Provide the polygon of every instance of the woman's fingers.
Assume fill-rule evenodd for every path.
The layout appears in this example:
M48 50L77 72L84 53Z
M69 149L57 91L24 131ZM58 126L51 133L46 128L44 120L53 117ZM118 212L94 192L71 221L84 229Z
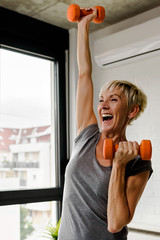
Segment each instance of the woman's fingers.
M122 141L124 142L120 142L119 145L118 149L115 155L118 160L118 161L126 163L133 159L138 155L139 151L139 146L137 142L135 140L134 142L128 141Z
M97 17L97 8L91 8L93 7L89 8L81 8L81 10L84 10L90 12L88 11L93 11L93 12L84 16L80 17L81 18L77 21L80 22L83 20L83 19L89 21L90 22L95 18Z

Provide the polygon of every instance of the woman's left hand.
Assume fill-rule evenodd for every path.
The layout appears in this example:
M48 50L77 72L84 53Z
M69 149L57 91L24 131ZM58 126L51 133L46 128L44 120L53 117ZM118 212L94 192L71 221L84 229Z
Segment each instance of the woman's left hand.
M128 141L124 141L119 143L119 146L115 154L113 161L115 163L117 163L121 165L122 163L122 165L126 165L128 162L136 157L137 157L137 156L139 152L139 146L137 142L135 140L134 142Z

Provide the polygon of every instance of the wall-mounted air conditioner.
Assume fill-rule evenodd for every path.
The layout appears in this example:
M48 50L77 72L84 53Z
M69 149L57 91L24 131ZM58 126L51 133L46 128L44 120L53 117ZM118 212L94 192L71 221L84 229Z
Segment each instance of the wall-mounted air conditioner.
M122 64L126 64L131 62L141 60L147 57L149 57L155 55L160 54L160 35L158 36L149 38L146 40L141 41L127 45L124 47L112 49L107 51L102 54L95 56L95 60L99 67L100 66L102 68L110 68L115 67Z

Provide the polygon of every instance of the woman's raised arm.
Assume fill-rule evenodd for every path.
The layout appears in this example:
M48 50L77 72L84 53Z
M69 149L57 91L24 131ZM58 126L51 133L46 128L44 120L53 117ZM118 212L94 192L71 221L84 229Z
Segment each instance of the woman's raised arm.
M93 94L92 71L92 65L90 53L89 42L89 25L92 20L96 17L97 13L97 9L95 8L90 8L87 10L93 10L93 13L81 18L78 23L78 28L77 49L77 57L79 72L79 76L77 89L76 110L77 132L78 135L83 129L92 124L97 123L97 121L93 108Z

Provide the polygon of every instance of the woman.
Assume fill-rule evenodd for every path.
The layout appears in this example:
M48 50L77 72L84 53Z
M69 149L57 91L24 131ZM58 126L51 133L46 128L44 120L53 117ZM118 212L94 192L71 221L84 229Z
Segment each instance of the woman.
M93 88L91 75L92 69L89 45L89 23L97 16L97 10L93 7L93 13L80 19L78 23L78 55L79 77L77 93L77 110L76 114L77 120L77 136L71 158L66 169L61 224L59 232L59 240L127 240L127 229L126 225L132 220L136 206L144 189L148 179L152 172L151 161L142 161L138 153L139 147L137 142L128 142L125 134L127 125L139 116L146 106L146 96L135 86L130 83L114 81L104 86L101 91L100 96L100 100L98 106L98 111L100 128L99 132L98 123L93 108ZM104 159L103 154L103 143L105 138L109 138L113 140L115 144L119 144L119 148L115 154L113 161Z

